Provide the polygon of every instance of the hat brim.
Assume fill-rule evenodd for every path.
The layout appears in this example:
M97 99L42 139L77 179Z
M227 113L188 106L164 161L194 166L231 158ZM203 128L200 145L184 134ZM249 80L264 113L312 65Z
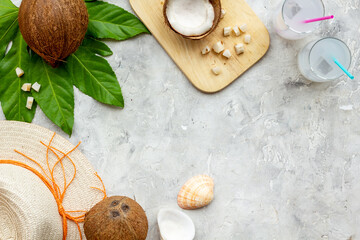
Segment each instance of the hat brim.
M7 211L4 207L0 212L0 218L6 218L9 220L1 222L0 236L6 232L1 233L5 227L6 222L12 223L19 220L23 227L33 227L38 225L45 224L44 233L45 239L56 239L58 235L49 232L50 228L62 230L61 218L57 210L57 206L55 200L43 182L34 174L27 170L17 166L9 166L6 164L0 164L0 201L2 204L7 200L9 207ZM47 170L46 156L47 148L41 142L48 144L55 133L38 125L12 121L0 121L0 159L13 160L22 162L41 172L41 169L26 158L15 152L16 150L35 160ZM82 210L87 211L98 202L103 199L103 193L92 187L102 189L102 185L91 165L84 155L77 149L69 154L76 167L76 175L75 179L69 187L66 192L63 203L64 210L73 211ZM50 145L61 151L66 153L76 147L60 135L56 135ZM67 239L80 239L79 233L76 225L73 221L68 221ZM74 168L71 162L66 160L63 161L67 183L71 179L74 173ZM63 173L59 164L55 169L55 178L60 187L63 188ZM50 152L48 156L49 162L51 167L58 160L55 155ZM34 211L23 212L21 209L26 209L28 206L32 206ZM53 215L59 216L52 222L46 221ZM33 212L39 212L40 216L33 218ZM44 223L32 222L30 221L39 221L43 219ZM43 208L49 205L47 209L36 209L37 207ZM21 214L28 214L27 219ZM48 215L41 218L47 211ZM21 223L21 215L24 220ZM27 189L31 186L32 190ZM12 234L8 232L5 234Z

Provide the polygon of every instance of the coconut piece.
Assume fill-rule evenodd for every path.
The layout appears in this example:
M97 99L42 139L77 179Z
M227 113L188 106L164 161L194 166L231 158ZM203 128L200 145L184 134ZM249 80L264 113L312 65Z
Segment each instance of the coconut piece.
M236 36L240 36L241 33L239 28L237 25L233 27L233 31Z
M240 43L238 44L237 44L233 47L235 47L236 54L239 55L242 53L244 53L245 48L244 50L244 44Z
M249 44L251 41L251 35L247 34L246 34L244 38L244 42L247 44Z
M43 1L27 0L23 0L20 6L18 19L20 31L24 39L30 48L49 63L52 67L56 67L67 57L77 50L84 39L88 24L88 12L84 0L49 0Z
M211 50L209 46L207 46L203 48L202 53L203 55L208 54Z
M218 53L222 52L225 48L224 47L224 43L221 41L218 42L213 45L213 48L214 52Z
M220 19L221 17L221 19L224 18L225 14L226 14L226 10L222 8L221 11Z
M242 32L246 32L247 30L247 24L243 24L239 27Z
M229 50L227 48L223 53L222 55L225 57L229 59L232 55L231 54Z
M230 36L231 31L231 27L225 27L224 30L224 34L225 38L226 36Z
M24 75L24 71L20 68L18 66L15 70L16 73L19 78L23 76Z
M32 109L33 101L34 103L34 98L32 97L27 97L27 99L26 108L30 110Z
M215 75L219 75L221 72L222 71L220 67L216 66L217 67L214 67L211 69L212 71Z
M39 91L41 87L42 86L38 83L36 82L32 85L32 89L36 91L36 92L40 92Z
M112 240L145 240L147 235L148 227L148 221L145 213L141 206L135 201L129 198L121 196L115 196L106 198L97 204L85 214L84 229L87 240L97 240L101 239Z
M23 91L28 92L31 90L31 83L24 83L21 88Z
M182 36L186 38L195 39L200 39L206 36L215 29L220 19L221 9L221 5L220 0L165 0L164 5L163 12L165 19L166 24L170 26L171 29Z

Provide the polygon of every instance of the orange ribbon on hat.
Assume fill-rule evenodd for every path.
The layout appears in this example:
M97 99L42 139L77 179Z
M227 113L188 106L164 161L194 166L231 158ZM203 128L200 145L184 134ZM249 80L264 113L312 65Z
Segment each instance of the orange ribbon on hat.
M26 169L32 172L39 177L51 192L58 206L58 212L62 218L63 232L63 240L65 240L67 236L67 220L73 221L77 226L80 235L80 239L82 239L82 235L79 223L83 222L85 218L85 212L87 212L82 210L76 211L66 211L63 206L64 197L67 189L71 184L74 180L76 175L76 167L74 162L68 155L76 149L77 149L80 144L80 142L71 150L69 152L65 153L51 146L51 144L56 134L54 133L48 145L41 142L47 149L46 152L46 160L47 168L50 174L49 176L45 170L38 162L24 154L16 150L13 150L17 153L23 156L29 160L34 163L40 168L43 173L42 174L34 168L22 162L13 160L0 160L0 164L9 164L18 166ZM62 171L64 182L64 188L62 192L59 186L56 182L54 177L54 173L55 167L60 163ZM64 159L68 159L74 167L74 173L69 183L67 183L63 161ZM106 197L106 192L104 184L102 180L99 175L95 171L95 175L99 178L103 189L92 187L94 189L101 191L104 195L103 199L107 198ZM51 169L49 159L49 150L57 157L57 160ZM77 216L73 216L69 213L84 213L84 214ZM58 156L62 153L62 157Z

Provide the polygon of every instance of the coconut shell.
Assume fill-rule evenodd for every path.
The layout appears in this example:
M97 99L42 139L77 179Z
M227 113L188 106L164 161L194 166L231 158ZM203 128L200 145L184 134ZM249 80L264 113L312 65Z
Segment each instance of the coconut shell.
M81 44L87 30L88 22L88 12L84 0L23 0L19 10L19 28L24 39L30 48L53 67L55 67L67 57L76 51Z
M145 213L141 206L135 201L129 198L121 196L114 196L105 199L97 204L85 215L84 230L87 240L146 240L148 229L148 221Z
M221 14L221 1L219 0L209 0L209 1L212 5L213 6L215 15L212 27L210 30L203 34L199 35L194 35L190 36L184 35L176 31L171 25L168 19L166 12L167 7L169 0L165 0L163 7L163 13L165 21L165 24L171 28L171 30L185 38L195 40L199 40L204 38L207 36L216 29L220 20Z

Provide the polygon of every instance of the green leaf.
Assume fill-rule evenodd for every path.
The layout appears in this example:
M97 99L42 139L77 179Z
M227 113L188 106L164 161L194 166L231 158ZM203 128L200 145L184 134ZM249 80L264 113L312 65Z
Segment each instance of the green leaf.
M9 0L0 0L0 60L4 57L6 50L7 47L10 41L15 37L18 30L18 8Z
M99 1L94 2L88 2L86 3L89 15L88 34L96 38L108 38L118 40L125 40L129 38L133 37L141 33L149 33L149 32L139 19L132 14L117 6L105 2Z
M92 2L97 0L85 0L85 2Z
M37 82L42 86L39 93L33 91L33 96L42 110L48 118L62 129L67 134L71 135L74 122L74 96L73 85L70 76L63 63L57 68L53 68L49 65L40 57L32 52L30 77L32 83Z
M116 76L111 67L105 59L96 55L85 48L81 46L78 50L67 59L67 66L72 76L75 86L84 93L92 97L100 102L117 106L124 107L124 102L120 86L117 80Z
M0 99L2 108L5 116L7 120L13 120L20 121L31 122L34 116L36 108L36 104L34 103L31 110L26 108L27 98L31 96L31 93L22 91L21 88L24 83L30 82L29 77L29 72L30 56L27 50L27 46L19 31L14 40L13 39L13 44L10 50L0 63ZM18 67L24 70L25 74L20 78L17 76L15 70Z
M113 54L113 53L109 47L104 43L95 39L87 37L87 38L84 39L82 43L82 46L93 52L102 56L109 56Z

